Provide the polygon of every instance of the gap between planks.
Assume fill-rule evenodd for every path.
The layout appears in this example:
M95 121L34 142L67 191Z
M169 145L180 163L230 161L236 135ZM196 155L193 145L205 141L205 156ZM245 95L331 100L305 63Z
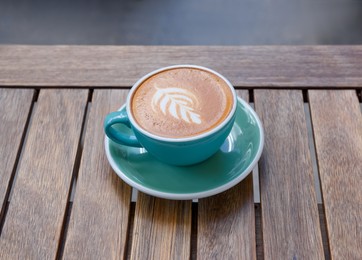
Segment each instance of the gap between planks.
M315 144L315 140L312 123L308 92L308 89L303 89L302 91L303 95L304 109L307 127L308 140L308 144L311 157L312 166L314 179L315 190L317 199L319 216L320 228L322 239L323 248L325 259L327 260L331 259L328 239L326 222L325 215L324 207L322 198L322 194L320 180L319 169L318 165Z
M28 133L28 130L30 127L36 104L39 94L39 90L35 89L34 90L34 91L30 108L27 117L18 149L13 169L12 170L6 193L3 204L1 208L0 215L0 237L2 232L2 231L5 221L7 213L9 207L14 185L16 181L17 174L19 162L22 156L24 145L26 141Z
M362 89L358 89L360 90L356 90L357 97L359 101L361 113L362 113Z
M133 238L133 231L135 215L136 202L131 201L130 205L129 218L128 223L126 239L126 243L124 255L124 259L128 259L127 260L131 259L132 242Z
M312 126L310 109L308 103L304 103L304 109L306 120L308 139L308 144L311 157L312 167L313 171L314 181L315 190L317 198L317 203L320 204L322 203L322 197L320 181L319 176L319 172L317 162L315 144Z
M311 114L309 103L308 89L302 89L303 98L303 102L307 129L308 141L308 145L311 157L312 169L313 170L314 182L316 196L318 207L319 218L320 226L320 230L322 238L323 249L325 258L327 260L331 259L330 256L330 252L327 231L325 215L320 181L319 168L317 162L316 150L315 145L315 139L312 125Z
M83 147L87 124L93 95L93 89L89 89L88 96L87 104L84 110L84 113L82 121L81 132L80 137L77 148L76 156L73 168L70 188L68 194L67 205L64 214L62 227L59 239L58 247L55 259L62 259L69 223L72 210L74 195L75 197L76 186L82 155L83 151Z
M15 164L14 167L12 175L12 179L9 185L10 192L7 200L10 204L10 202L12 195L18 172L17 171L18 166L19 162L22 157L24 147L28 137L28 133L32 123L34 113L37 108L37 103L40 92L40 89L34 89L34 93L32 103L28 114L27 121L25 125L22 138L20 148L19 146L18 156Z
M359 103L362 103L362 89L357 89L359 90L356 90L357 98L358 96Z

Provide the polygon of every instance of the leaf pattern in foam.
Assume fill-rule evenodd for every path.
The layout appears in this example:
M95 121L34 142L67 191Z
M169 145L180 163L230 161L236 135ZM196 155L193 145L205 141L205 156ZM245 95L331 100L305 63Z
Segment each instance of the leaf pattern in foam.
M197 101L196 97L191 92L181 88L174 88L176 87L168 88L162 88L156 87L157 90L152 99L152 109L155 111L159 109L165 115L169 114L173 117L177 119L181 119L188 123L201 124L201 116L195 112L193 107Z

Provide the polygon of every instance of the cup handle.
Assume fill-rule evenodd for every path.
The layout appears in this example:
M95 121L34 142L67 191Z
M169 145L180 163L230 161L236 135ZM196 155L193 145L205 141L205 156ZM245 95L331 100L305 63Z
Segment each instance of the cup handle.
M113 125L118 124L123 124L127 126L127 127L131 129L131 127L129 119L126 110L121 110L123 111L117 111L109 113L105 118L104 123L104 130L107 136L113 141L119 144L125 145L133 147L143 147L139 142L134 134L131 134L123 133L119 130L116 130L113 126Z

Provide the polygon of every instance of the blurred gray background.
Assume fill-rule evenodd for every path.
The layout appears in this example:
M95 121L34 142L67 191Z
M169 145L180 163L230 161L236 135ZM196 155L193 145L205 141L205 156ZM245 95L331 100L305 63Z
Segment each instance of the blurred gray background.
M110 44L123 45L127 44L136 45L253 45L276 44L362 44L362 0L86 0L65 0L61 1L45 0L0 0L0 44Z

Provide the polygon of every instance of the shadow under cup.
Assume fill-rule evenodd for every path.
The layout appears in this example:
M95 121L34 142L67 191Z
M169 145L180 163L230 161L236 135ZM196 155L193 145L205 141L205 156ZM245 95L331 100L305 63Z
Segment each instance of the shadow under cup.
M181 65L168 67L157 70L148 74L139 80L132 88L127 98L126 105L122 107L119 111L113 112L107 115L104 121L104 129L107 136L113 141L121 145L125 145L135 147L143 147L152 155L160 161L171 165L182 166L191 165L202 162L210 157L217 152L231 131L236 117L237 97L234 89L230 82L217 72L203 67L191 65ZM229 88L232 94L232 106L230 111L226 118L210 130L197 135L181 138L174 138L159 136L152 133L146 130L138 124L131 112L131 105L133 96L138 87L146 80L152 76L163 71L178 68L188 68L202 70L206 71L215 75L223 80ZM129 129L123 130L126 126Z

